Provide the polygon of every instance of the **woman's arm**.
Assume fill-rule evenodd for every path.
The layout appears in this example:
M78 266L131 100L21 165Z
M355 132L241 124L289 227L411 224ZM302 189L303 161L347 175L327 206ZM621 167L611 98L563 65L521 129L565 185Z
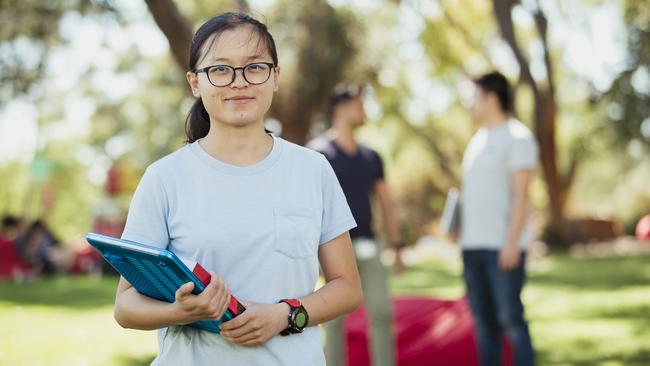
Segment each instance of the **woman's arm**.
M319 260L326 283L322 288L312 294L300 299L309 314L309 325L318 325L353 311L363 302L363 293L349 233L347 232L319 247Z
M230 292L223 279L211 272L211 281L200 295L192 295L194 284L190 282L183 285L176 292L176 299L174 303L169 303L150 298L139 293L121 276L119 282L115 301L114 316L119 325L125 328L148 330L156 329L173 325L186 324L199 320L218 319L225 313L230 299Z
M309 314L309 326L320 324L355 310L361 303L363 299L363 293L349 234L347 232L320 246L318 253L321 267L327 283L317 291L309 295L299 299ZM254 346L264 343L288 327L288 316L290 309L286 303L272 304L261 304L243 303L248 309L237 317L221 325L222 334L227 341L247 346Z

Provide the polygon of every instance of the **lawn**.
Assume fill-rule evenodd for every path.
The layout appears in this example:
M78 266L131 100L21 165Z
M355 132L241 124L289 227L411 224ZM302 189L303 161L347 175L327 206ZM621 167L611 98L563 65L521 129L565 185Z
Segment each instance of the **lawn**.
M555 254L532 262L529 269L530 279L524 294L533 337L540 365L650 365L650 256L575 259L568 256ZM116 325L111 315L116 278L60 277L19 285L0 281L0 365L148 365L155 355L156 343L154 332L123 330ZM407 272L390 280L394 294L425 295L440 298L456 298L462 295L463 288L459 278L460 268L458 261L440 261L430 260L409 268Z

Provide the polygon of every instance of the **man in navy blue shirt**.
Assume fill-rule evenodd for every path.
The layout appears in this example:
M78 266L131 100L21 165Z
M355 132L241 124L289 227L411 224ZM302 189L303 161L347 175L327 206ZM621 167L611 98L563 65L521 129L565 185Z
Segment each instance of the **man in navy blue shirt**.
M326 133L309 143L309 147L323 153L332 166L344 192L358 227L350 230L371 324L371 352L372 365L388 366L396 364L395 351L395 343L392 330L392 311L387 282L387 272L380 259L381 249L376 240L372 227L371 198L378 199L383 215L383 225L391 245L395 250L395 270L400 273L403 268L400 252L404 245L400 237L393 204L384 177L382 161L377 152L357 142L354 136L354 130L363 125L366 117L363 105L362 91L359 87L342 83L336 86L330 98L327 112L331 127ZM328 365L345 365L345 341L343 331L343 317L326 324L327 338L326 346Z

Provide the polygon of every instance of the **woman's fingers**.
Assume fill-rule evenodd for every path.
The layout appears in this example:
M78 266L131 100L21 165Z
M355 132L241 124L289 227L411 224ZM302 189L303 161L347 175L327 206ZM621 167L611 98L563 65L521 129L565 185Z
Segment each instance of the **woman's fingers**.
M193 282L189 282L184 284L176 291L175 296L176 301L182 300L189 296L192 292L194 288L194 284Z
M222 324L221 328L223 337L228 341L237 344L247 346L254 346L262 344L278 333L274 328L273 324L269 320L270 314L269 310L272 305L257 305L250 308L232 320Z
M213 296L224 283L223 278L219 276L213 272L210 272L211 278L210 282L205 288L200 295L201 296L209 298L212 298Z
M238 316L228 321L221 324L219 328L227 333L231 331L242 327L251 319L250 312L246 311Z
M229 339L236 340L252 333L259 329L255 327L253 321L249 319L248 321L241 326L237 328L225 330L225 332L222 327L223 335Z
M229 340L230 342L242 345L249 346L254 346L263 343L262 336L256 332L252 332L254 333L249 333L237 338L232 338L234 339Z
M214 320L218 320L223 316L227 309L230 299L230 292L227 286L224 286L216 292L211 300L211 305L209 311L212 312L211 316Z
M222 299L229 290L228 289L223 278L211 272L211 280L202 293L198 295L199 306L206 314L208 318L212 318L221 306L221 304L224 300Z

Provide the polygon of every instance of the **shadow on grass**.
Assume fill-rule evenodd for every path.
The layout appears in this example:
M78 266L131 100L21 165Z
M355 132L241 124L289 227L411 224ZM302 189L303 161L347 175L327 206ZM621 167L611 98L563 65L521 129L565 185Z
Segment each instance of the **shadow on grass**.
M634 334L635 336L643 338L650 336L650 307L647 303L642 305L628 306L622 306L612 309L606 309L599 311L595 311L585 315L585 317L626 321L632 325Z
M581 259L573 258L567 255L554 255L552 265L548 271L541 272L529 271L530 284L544 286L570 287L578 291L583 290L589 291L596 290L618 290L626 286L648 286L650 282L650 256L616 257Z
M650 255L623 257L613 257L581 259L572 257L567 254L554 254L549 258L550 264L549 269L543 271L535 270L528 270L528 284L535 286L556 287L560 288L567 287L577 290L591 291L606 290L620 290L627 286L650 286ZM446 263L432 262L410 266L401 276L391 276L391 287L401 293L420 293L433 288L463 286L462 269L454 269Z
M33 305L58 306L70 308L91 308L112 305L114 301L118 277L110 277L96 278L80 276L72 276L68 277L55 277L38 279L28 283L18 284L10 282L0 282L0 302L6 302L21 305Z
M589 358L576 357L558 357L557 350L538 350L536 352L537 363L541 366L561 365L582 366L591 366L609 364L619 364L627 366L646 366L650 364L650 350L642 350L632 353L620 353L598 354L597 350L590 352L584 352ZM569 346L574 347L580 347L585 343L592 343L587 341L579 341Z
M124 366L146 366L150 365L156 355L140 356L131 356L122 355L115 357L113 365Z

